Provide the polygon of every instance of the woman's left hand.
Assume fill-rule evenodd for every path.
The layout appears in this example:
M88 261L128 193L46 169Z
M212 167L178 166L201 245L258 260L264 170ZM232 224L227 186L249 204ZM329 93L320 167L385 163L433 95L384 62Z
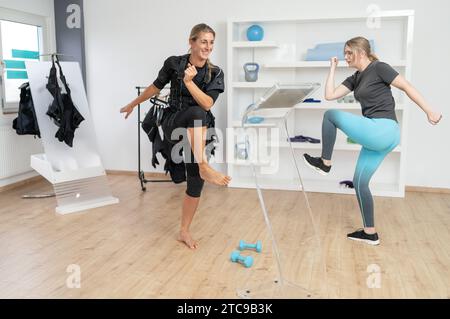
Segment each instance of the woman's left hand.
M439 113L431 111L427 114L428 120L432 125L434 125L438 124L441 119L442 119L442 115Z
M188 82L192 81L193 78L197 75L197 71L195 66L194 66L189 63L188 62L188 67L185 71L184 81L185 83Z

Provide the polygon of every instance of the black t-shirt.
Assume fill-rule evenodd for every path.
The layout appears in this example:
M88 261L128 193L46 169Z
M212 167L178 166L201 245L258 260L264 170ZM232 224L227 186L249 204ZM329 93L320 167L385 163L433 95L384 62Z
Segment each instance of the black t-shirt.
M395 110L395 104L390 85L399 73L386 63L378 61L372 61L362 72L358 71L346 79L342 84L352 91L354 91L354 95L357 101L361 103L363 116L370 118L385 118L397 121Z
M203 92L211 97L215 103L220 93L224 93L224 73L219 67L215 66L212 71L212 76L208 83L207 78L207 70L208 72L207 62L202 68L196 67L197 73L193 80L193 81ZM165 60L164 64L158 74L157 79L152 83L159 89L161 89L173 79L174 73L178 72L181 60L183 56L171 56ZM189 101L188 104L196 104L186 86L182 85L181 93L183 97L183 101ZM186 62L186 69L188 66Z

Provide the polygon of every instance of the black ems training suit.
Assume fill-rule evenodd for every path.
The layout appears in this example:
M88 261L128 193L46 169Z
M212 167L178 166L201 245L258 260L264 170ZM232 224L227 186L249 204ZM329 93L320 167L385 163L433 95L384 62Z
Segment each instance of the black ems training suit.
M25 82L19 87L20 91L20 99L19 104L18 117L13 120L13 127L18 135L32 135L40 137L40 132L36 115L30 87L29 82Z
M156 155L159 151L166 161L164 169L169 172L173 182L178 183L187 181L187 187L186 194L192 197L200 197L204 182L199 173L199 167L189 146L190 159L184 162L182 156L183 147L177 150L177 158L172 158L171 154L174 146L181 140L177 137L172 139L172 132L178 128L206 127L210 129L215 127L215 119L210 111L205 111L194 99L184 84L184 72L187 67L189 59L189 54L180 56L172 56L165 60L164 64L153 84L159 89L163 89L166 84L171 83L169 102L169 107L164 110L161 121L161 126L164 133L164 139L162 140L157 128L158 119L153 109L150 110L143 122L142 126L152 143L153 153L152 164L154 168L158 163ZM197 75L193 78L193 82L206 94L216 101L220 93L224 93L224 73L220 68L215 66L211 68L211 76L209 76L209 67L207 63L202 67L197 69ZM207 156L214 155L214 148L213 143L216 139L214 131L208 130L206 145ZM188 141L183 141L185 150L188 145ZM186 129L183 135L187 137Z
M55 136L60 142L64 142L71 147L73 146L74 132L79 125L84 119L77 109L74 105L71 96L71 92L67 83L57 56L52 56L52 65L48 79L48 82L46 87L52 95L54 99L52 103L49 107L46 114L51 117L59 128ZM62 93L58 83L57 72L55 64L55 59L59 69L60 79L64 86L66 93Z

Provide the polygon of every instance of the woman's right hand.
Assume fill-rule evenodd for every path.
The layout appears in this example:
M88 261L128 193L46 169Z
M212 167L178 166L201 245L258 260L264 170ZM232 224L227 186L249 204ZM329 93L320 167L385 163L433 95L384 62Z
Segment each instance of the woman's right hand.
M134 108L131 104L129 104L125 106L120 109L120 113L126 113L125 118L126 120L132 112Z
M335 69L338 65L338 61L339 62L337 57L333 57L330 59L331 65L331 69Z
M427 114L428 120L431 123L429 124L435 125L439 123L439 122L442 118L442 114L440 113L434 112L432 111Z

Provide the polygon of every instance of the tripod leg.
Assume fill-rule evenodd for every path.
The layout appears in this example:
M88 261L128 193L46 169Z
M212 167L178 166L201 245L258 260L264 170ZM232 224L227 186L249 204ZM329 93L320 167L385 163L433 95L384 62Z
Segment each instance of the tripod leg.
M304 196L309 215L313 226L314 238L315 236L318 246L319 253L322 260L322 265L324 273L325 281L327 277L327 271L321 243L320 234L320 229L316 223L308 197L305 190L304 184L297 161L296 162L295 154L290 137L288 130L287 121L287 115L284 119L284 127L287 138L291 151L292 157L297 173L301 186L301 190Z
M313 295L309 290L299 285L291 283L284 278L281 260L277 241L274 235L272 226L262 192L261 188L259 184L255 164L250 159L250 163L253 174L257 191L258 197L265 221L272 243L272 247L276 261L278 273L278 279L256 287L254 288L247 288L238 290L237 295L242 298L257 298L263 296L270 298L278 298L295 297L297 298L302 297L309 298ZM246 141L248 145L248 136L246 136Z

